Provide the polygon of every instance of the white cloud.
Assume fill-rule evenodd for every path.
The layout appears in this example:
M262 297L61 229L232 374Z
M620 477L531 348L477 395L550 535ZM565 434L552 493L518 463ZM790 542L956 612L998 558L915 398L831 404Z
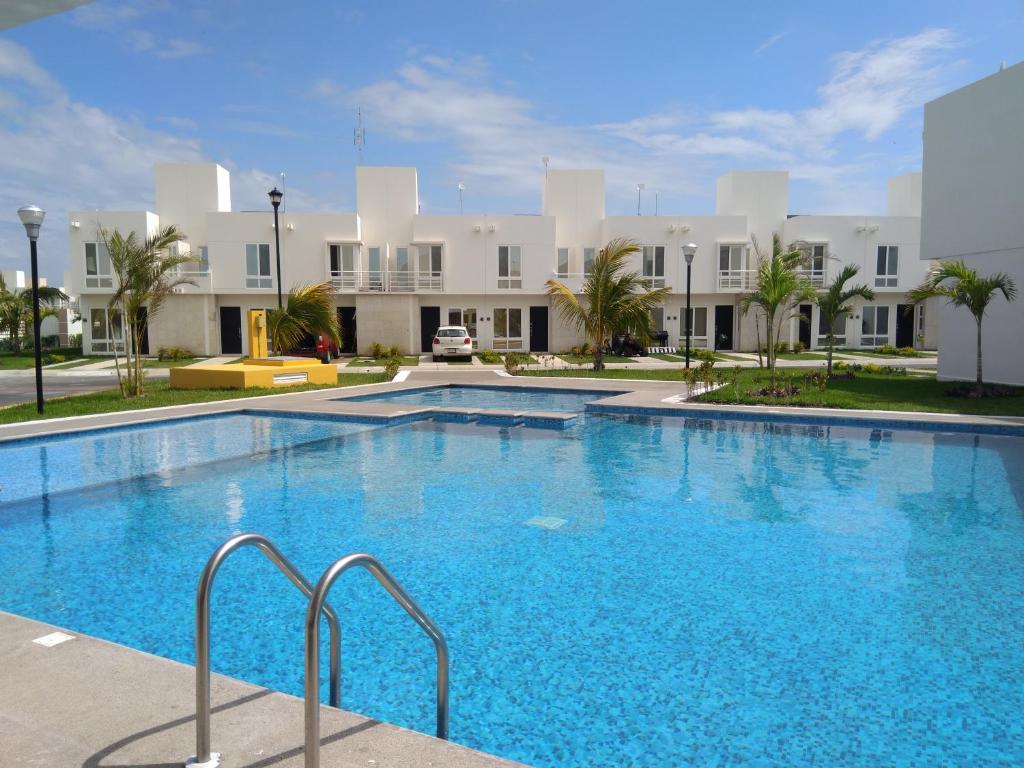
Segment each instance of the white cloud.
M945 86L955 37L948 29L928 29L906 37L872 41L859 50L839 53L829 63L829 76L817 90L817 101L799 110L783 110L764 105L709 113L693 105L640 116L622 122L591 125L569 125L540 118L532 102L489 82L487 62L479 58L461 59L428 55L411 48L409 62L389 78L351 89L327 78L314 85L315 96L350 111L361 105L371 134L376 130L410 142L452 141L460 159L451 164L452 175L491 190L536 194L540 155L550 155L552 167L601 167L607 171L610 196L626 196L638 181L674 195L689 195L708 188L712 174L731 167L771 166L791 169L794 179L817 184L842 184L866 172L862 164L838 160L843 137L870 144L895 127ZM783 40L784 32L766 39L757 50L763 51Z
M788 33L786 32L781 32L772 35L763 41L754 51L754 56L759 55L767 50L783 39Z
M152 128L137 118L123 117L76 100L40 66L28 50L9 40L0 40L0 90L10 98L0 100L0 178L4 179L0 191L0 227L0 269L28 269L25 233L13 212L26 203L38 204L48 212L40 240L41 271L50 279L59 281L68 263L67 242L68 211L78 209L142 210L153 206L153 164L160 161L195 162L206 160L200 141ZM289 190L289 199L299 206L307 197L299 190ZM175 125L173 117L162 121L176 127L189 127L188 122ZM243 188L246 176L259 171L241 171Z

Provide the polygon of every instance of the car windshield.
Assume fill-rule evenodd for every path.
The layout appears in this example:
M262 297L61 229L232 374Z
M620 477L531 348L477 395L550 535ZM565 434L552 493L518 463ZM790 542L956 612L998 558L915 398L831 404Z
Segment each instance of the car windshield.
M443 328L438 330L437 337L461 337L466 335L465 329L459 328Z

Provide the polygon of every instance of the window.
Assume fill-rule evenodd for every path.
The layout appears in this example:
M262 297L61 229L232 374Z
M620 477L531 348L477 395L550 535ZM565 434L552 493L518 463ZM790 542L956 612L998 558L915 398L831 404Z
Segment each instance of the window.
M329 262L330 276L336 290L355 290L357 284L356 277L357 246L353 244L329 244Z
M438 244L423 244L418 246L418 287L423 289L442 290L442 246Z
M898 262L898 246L891 246L880 245L877 250L876 274L875 281L875 287L897 287Z
M495 308L494 313L494 350L517 350L522 348L522 310L518 308Z
M273 284L270 268L270 244L250 244L245 245L246 263L246 288L271 288Z
M873 347L888 343L889 321L889 306L865 306L862 310L861 346Z
M592 248L584 248L583 271L585 276L589 276L592 272L596 253L596 249L591 247Z
M842 345L846 343L846 330L847 316L845 315L836 319L833 326L833 333L836 344ZM819 312L818 319L818 346L827 346L829 331L828 324L823 313Z
M568 276L569 272L569 248L557 248L557 270L556 275L560 278L564 278Z
M743 259L745 251L745 245L739 244L721 244L719 248L719 287L723 289L733 288L738 289L744 288L745 284L743 272Z
M476 341L477 329L477 311L473 308L464 309L456 308L449 308L447 311L447 325L463 326L467 329L468 335Z
M665 283L664 278L664 246L643 246L642 250L643 270L643 277L650 279L652 288L659 288L664 287Z
M502 289L518 289L522 288L521 257L521 246L498 246L498 273L497 288Z
M364 289L372 291L383 291L383 273L380 247L369 247L367 253L367 268L366 279L363 285Z
M85 243L86 281L86 287L95 288L112 288L111 261L105 243L94 243Z
M93 352L109 352L118 351L124 351L123 331L120 312L99 308L93 308L90 313L91 343Z
M799 245L799 250L806 255L807 261L804 270L811 279L814 285L819 286L823 285L823 279L825 271L825 264L827 257L827 244L823 243L803 243Z
M707 307L691 307L690 313L691 317L691 346L698 347L707 347ZM680 338L685 345L686 327L686 312L684 307L680 317Z
M410 271L409 249L404 247L396 248L396 271L401 272L406 272Z
M198 271L202 273L210 273L209 263L208 246L199 246L198 250L199 254Z
M922 337L925 333L925 305L922 303L917 305L917 334Z

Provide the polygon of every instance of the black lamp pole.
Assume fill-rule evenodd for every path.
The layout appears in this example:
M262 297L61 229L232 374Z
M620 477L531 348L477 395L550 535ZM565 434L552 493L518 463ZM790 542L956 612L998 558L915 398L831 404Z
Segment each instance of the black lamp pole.
M37 241L41 225L45 216L45 212L36 206L24 206L18 210L19 217L24 225L30 242L33 314L33 326L35 369L36 401L38 414L43 414L44 409L40 329L39 288Z
M274 210L275 248L276 262L277 284L278 310L283 308L281 281L279 221L278 211L284 195L275 187L268 193Z
M692 243L684 246L684 256L686 263L686 310L685 333L685 365L686 369L690 369L691 336L692 332L691 295L691 275L692 263L696 250L696 245Z

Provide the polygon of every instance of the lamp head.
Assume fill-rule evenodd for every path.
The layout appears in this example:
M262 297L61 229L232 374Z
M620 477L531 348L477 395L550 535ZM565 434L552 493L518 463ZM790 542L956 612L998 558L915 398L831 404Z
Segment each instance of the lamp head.
M683 246L683 252L685 260L688 265L692 264L694 258L697 250L697 245L693 243L689 243Z
M27 234L30 240L37 240L40 230L41 225L45 217L45 212L37 206L31 205L27 205L18 209L18 214L21 221L25 227Z
M268 194L270 200L273 207L276 208L281 204L284 194L275 186Z

